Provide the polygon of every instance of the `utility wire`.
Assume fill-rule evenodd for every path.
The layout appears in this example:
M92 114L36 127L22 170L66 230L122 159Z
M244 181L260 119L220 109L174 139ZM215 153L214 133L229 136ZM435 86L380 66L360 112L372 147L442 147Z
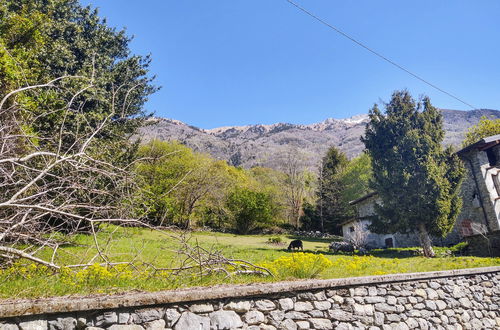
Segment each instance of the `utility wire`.
M330 24L324 20L291 0L284 0L301 11L324 25L350 40L359 46L365 49L380 58L401 70L405 72L424 83L441 92L464 104L472 109L476 110L477 108L467 102L424 79L388 58L376 51L370 48L338 28Z

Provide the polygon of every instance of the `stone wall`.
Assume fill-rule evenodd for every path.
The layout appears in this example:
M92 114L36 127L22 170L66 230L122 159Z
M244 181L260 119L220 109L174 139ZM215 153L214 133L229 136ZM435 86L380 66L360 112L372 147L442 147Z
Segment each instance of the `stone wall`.
M125 295L103 296L80 298L59 298L29 301L0 302L0 328L8 330L63 329L155 330L160 329L190 330L205 329L371 329L498 329L500 325L500 267L411 274L401 274L343 279L299 281L235 286L222 286L150 293L133 293Z
M467 253L471 255L485 257L500 257L500 230L490 233L482 235L475 235L467 237L466 240L469 244Z

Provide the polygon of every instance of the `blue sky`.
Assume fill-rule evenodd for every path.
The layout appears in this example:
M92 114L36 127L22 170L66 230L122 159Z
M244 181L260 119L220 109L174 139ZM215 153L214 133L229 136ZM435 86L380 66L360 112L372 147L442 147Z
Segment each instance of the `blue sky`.
M135 36L130 48L137 54L153 54L153 63L151 69L162 89L152 96L146 107L160 116L177 119L202 128L210 128L229 125L268 124L277 122L310 123L321 121L328 117L341 118L366 113L375 102L388 101L393 90L407 88L415 97L428 94L436 107L467 110L466 106L426 85L378 58L310 18L283 0L152 0L134 1L112 0L82 0L83 5L91 4L100 9L100 15L107 18L109 24L118 28L126 28L128 34ZM500 109L500 1L430 0L409 1L393 0L295 0L300 4L332 24L422 77L479 108Z

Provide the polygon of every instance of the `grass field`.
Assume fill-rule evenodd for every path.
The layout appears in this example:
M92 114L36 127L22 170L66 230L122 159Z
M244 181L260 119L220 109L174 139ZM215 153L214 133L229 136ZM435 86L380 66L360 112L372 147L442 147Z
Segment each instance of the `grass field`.
M19 263L14 267L0 270L0 298L38 297L73 294L112 293L130 290L146 290L150 291L192 286L202 286L232 283L244 283L293 279L285 276L272 278L250 275L227 278L223 276L211 276L200 278L196 273L174 276L166 272L158 273L154 276L146 269L134 270L122 268L118 272L110 271L103 267L90 267L85 270L73 271L66 269L62 273L54 274L43 267L37 267L32 264ZM416 272L500 265L500 258L459 257L455 256L440 257L429 259L403 252L399 249L376 251L367 256L331 254L328 250L329 240L301 238L304 243L304 252L323 255L332 262L318 277L323 278L335 278L410 272ZM133 228L123 229L110 226L104 229L99 235L99 243L104 247L109 237L109 233L113 231L113 238L106 251L111 260L116 262L129 260L134 256L140 256L136 261L153 262L161 267L170 267L177 264L180 258L176 251L178 247L175 240L161 233L147 229ZM281 257L290 256L292 252L286 251L287 243L295 237L280 235L284 245L269 244L268 239L277 235L240 235L206 232L195 232L190 235L189 243L196 243L205 248L222 250L225 256L248 261L260 265L267 264ZM78 235L71 244L60 248L54 262L62 264L75 264L85 262L94 254L92 236ZM51 251L41 250L40 257L50 258ZM445 254L445 249L437 248L438 254Z

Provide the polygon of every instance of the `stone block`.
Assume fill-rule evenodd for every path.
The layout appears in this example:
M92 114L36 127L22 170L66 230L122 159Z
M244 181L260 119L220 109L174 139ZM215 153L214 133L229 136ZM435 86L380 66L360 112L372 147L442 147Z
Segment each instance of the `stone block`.
M428 288L426 289L427 299L434 300L439 298L439 296L437 292L433 289L432 288Z
M133 313L131 315L132 322L136 324L140 324L156 320L162 319L164 316L164 310L160 308L145 308L137 310Z
M344 298L341 296L337 295L333 295L332 298L335 303L342 304L344 303Z
M465 308L471 308L472 305L470 301L467 297L463 297L465 298L461 298L458 300L461 305Z
M95 325L98 326L104 326L114 324L118 322L118 316L116 312L110 311L108 311L96 316L95 321Z
M233 329L238 328L243 326L243 322L241 320L240 316L234 311L219 310L215 312L209 314L210 322L211 326L215 328L220 330L225 329Z
M243 313L248 312L251 308L251 302L249 301L236 301L238 302L232 301L224 306L224 309L227 310L232 310L238 313Z
M313 304L312 306L311 302L307 301L301 302L301 301L295 303L294 310L299 312L310 311L314 309Z
M176 324L174 326L173 330L210 330L210 318L197 315L191 312L183 312Z
M282 298L284 299L279 299L278 302L280 309L284 311L292 310L294 307L294 303L292 299L288 298Z
M298 327L296 323L291 319L286 319L282 321L279 326L278 329L283 330L297 330Z
M305 330L310 329L310 323L307 321L297 321L294 323L296 323L298 330Z
M159 319L161 320L157 320L148 322L147 321L144 325L145 330L161 330L165 329L166 323L164 319Z
M167 326L172 327L177 321L180 317L181 315L182 314L178 312L177 309L171 308L169 308L165 310L164 320L165 318L166 324Z
M9 323L0 323L0 330L19 330L19 328L17 324Z
M342 322L338 324L335 328L337 330L352 330L354 329L353 326L348 323L346 323Z
M39 319L41 320L32 320L18 323L20 330L47 330L48 328L48 324L47 320Z
M255 306L257 310L262 311L270 311L276 309L276 306L274 302L273 301L264 299L265 300L259 300L255 301Z
M447 305L444 301L440 300L436 300L435 303L437 307L438 310L445 310L447 306Z
M324 330L328 329L332 329L332 324L331 320L323 318L312 318L309 320L312 325L314 329Z
M264 314L262 312L258 311L248 311L248 312L244 314L243 318L246 323L250 325L259 324L263 322L264 322L265 318Z
M311 317L316 318L323 318L325 314L324 313L323 311L317 310L311 310L313 311L309 311L308 313Z
M118 315L118 323L121 324L127 324L129 321L130 317L130 313L126 312L119 312Z
M419 326L419 324L417 320L413 318L409 317L405 322L410 329L418 328Z
M64 318L57 318L56 320L52 320L48 321L48 326L49 330L73 330L77 328L77 319L73 317L66 317Z
M284 317L285 319L300 320L305 320L310 318L310 315L307 314L302 312L292 311L290 311L286 313L285 312Z
M430 300L426 300L425 303L426 309L433 311L437 309L437 307L434 301Z
M328 301L315 301L314 303L313 301L314 308L321 311L330 309L331 305L332 304Z
M107 328L107 330L144 330L144 328L140 325L134 324L126 325L122 325L114 324Z
M208 303L206 304L194 304L190 306L189 305L189 310L193 313L209 313L214 311L214 308L212 304L208 304Z
M320 301L324 301L327 300L327 295L326 297L325 291L319 291L314 294L316 300Z
M423 289L417 289L414 291L415 295L419 296L425 299L427 299L427 294L425 290Z
M329 310L328 313L329 318L335 320L347 322L352 321L356 320L355 319L352 314L341 310Z

